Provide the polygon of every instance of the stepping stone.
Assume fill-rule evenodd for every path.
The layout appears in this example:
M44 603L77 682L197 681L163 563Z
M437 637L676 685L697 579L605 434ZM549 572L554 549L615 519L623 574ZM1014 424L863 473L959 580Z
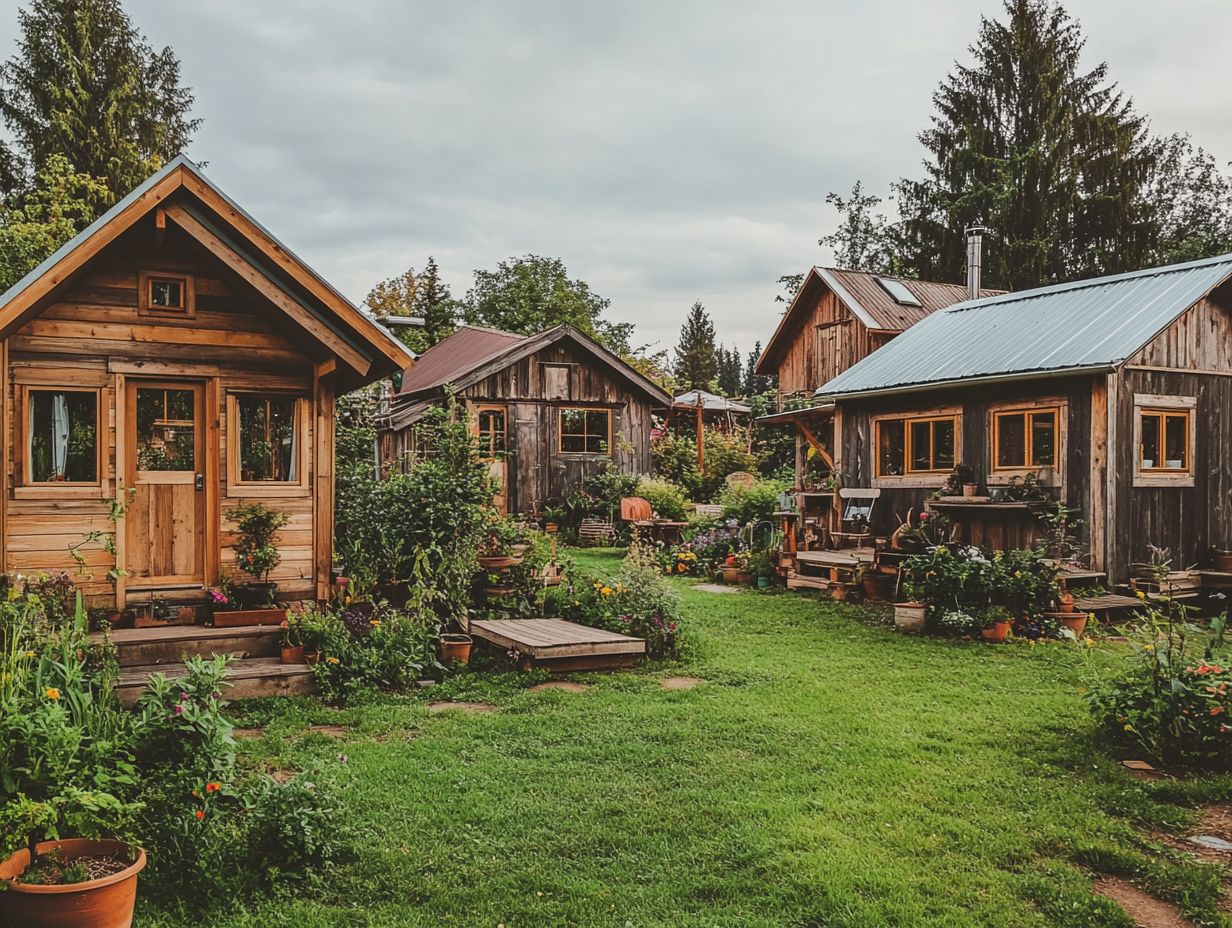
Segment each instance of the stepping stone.
M297 775L297 771L282 769L270 770L270 775L279 785L284 784L293 778Z
M1191 843L1204 848L1225 853L1232 853L1232 842L1217 836L1209 835L1196 835L1185 839Z
M700 678L689 676L673 676L660 679L661 687L667 690L687 690L695 688L704 681Z
M740 592L737 587L723 585L711 583L699 583L694 586L694 589L717 594L730 594Z
M462 701L435 701L428 704L428 709L433 713L455 710L471 713L497 712L497 707L486 703Z
M341 738L346 737L348 733L348 729L343 726L335 725L325 725L313 725L309 727L308 731L314 733L321 734L333 738Z
M233 729L233 737L238 740L251 739L257 739L263 737L265 731L260 728L237 728Z
M531 692L539 692L549 690L559 690L572 693L579 693L586 692L589 688L582 684L571 681L558 681L554 680L533 685L527 689Z
M1182 915L1176 906L1157 899L1143 892L1128 881L1116 878L1104 878L1095 882L1092 887L1093 891L1114 901L1129 917L1137 928L1193 928L1192 923Z

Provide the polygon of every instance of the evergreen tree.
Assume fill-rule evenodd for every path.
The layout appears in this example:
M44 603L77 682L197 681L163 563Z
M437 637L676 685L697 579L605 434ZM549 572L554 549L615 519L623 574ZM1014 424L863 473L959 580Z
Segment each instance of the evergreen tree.
M747 397L752 397L763 393L773 388L773 377L756 373L756 363L762 352L762 344L759 339L755 344L754 349L748 354L744 371L743 393Z
M180 85L179 62L169 47L157 52L149 46L123 10L119 0L34 0L19 15L19 52L0 68L0 115L14 138L28 184L46 169L54 156L63 155L75 172L101 179L116 199L124 195L156 169L183 151L201 121L188 116L194 98L190 89Z
M631 350L632 323L609 323L603 317L611 302L594 293L585 281L570 279L566 268L560 259L529 255L501 262L494 271L476 270L474 284L464 300L464 319L469 323L529 335L566 322L593 338L615 353L625 357Z
M393 326L392 331L409 347L417 353L422 353L455 331L461 308L460 303L451 297L448 285L440 279L438 265L431 255L423 272L417 274L414 268L379 283L372 288L365 300L366 305L379 319L394 316L408 316L424 320L421 326Z
M440 279L438 266L433 256L429 256L427 264L423 272L419 275L412 302L413 314L424 320L423 332L429 346L434 345L452 333L456 328L461 308L459 301L452 299L448 285Z
M1005 0L1006 22L983 19L972 51L974 65L957 67L935 92L933 125L919 136L928 153L923 180L902 180L896 187L902 220L895 228L894 249L903 257L905 272L924 279L958 281L965 278L965 226L982 223L993 230L984 266L987 286L1016 289L1145 266L1151 254L1154 236L1144 193L1157 153L1131 103L1108 79L1105 63L1084 72L1079 64L1084 42L1078 26L1054 0Z
M742 387L742 367L739 353L734 346L730 349L720 346L717 353L717 384L720 392L729 397L740 395Z
M718 372L718 353L716 349L715 329L702 303L698 301L693 304L682 328L679 341L675 350L675 375L682 385L690 389L708 389Z

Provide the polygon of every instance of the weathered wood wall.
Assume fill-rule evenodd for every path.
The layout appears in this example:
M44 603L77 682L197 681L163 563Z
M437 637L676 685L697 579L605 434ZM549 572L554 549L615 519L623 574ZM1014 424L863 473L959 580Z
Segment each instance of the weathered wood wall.
M328 577L332 532L331 486L317 487L318 470L332 482L332 467L317 468L317 454L332 453L332 435L313 435L319 422L332 431L333 393L326 384L314 395L313 358L283 335L267 309L214 259L172 226L156 241L152 223L142 223L105 250L75 282L37 317L6 338L5 402L14 411L15 385L97 386L103 389L106 461L102 490L91 497L62 487L20 487L20 451L15 444L14 412L5 418L4 567L10 571L75 570L68 546L90 531L112 531L106 498L117 496L117 475L123 481L123 437L117 433L117 404L123 405L125 377L193 378L206 384L207 487L205 583L217 583L219 570L235 574L232 546L235 536L222 511L255 498L288 514L291 520L277 538L283 561L273 575L289 598L313 595ZM308 400L312 414L308 416L309 479L303 488L269 497L262 488L231 487L226 470L228 440L225 410L227 393L233 390L291 392ZM138 274L142 271L191 273L197 290L195 319L152 318L138 314ZM85 551L92 578L77 577L86 593L106 599L114 592L106 574L114 559L95 543ZM121 560L125 557L122 525L117 532Z
M813 305L807 308L795 324L791 338L778 368L780 397L802 393L809 394L850 367L886 342L891 336L870 331L845 307L831 291L825 290Z

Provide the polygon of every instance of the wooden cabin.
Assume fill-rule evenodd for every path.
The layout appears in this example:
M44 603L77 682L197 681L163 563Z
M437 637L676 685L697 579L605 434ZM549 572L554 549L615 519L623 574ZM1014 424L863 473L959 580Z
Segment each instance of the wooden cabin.
M816 390L933 313L969 298L968 285L927 282L838 268L815 267L810 270L757 361L756 373L778 377L778 411L758 418L760 425L792 427L796 430L795 478L801 511L813 519L820 518L835 504L830 479L834 471L833 405L813 398ZM983 296L992 296L999 291L981 290Z
M462 403L501 487L496 503L504 513L536 514L546 505L562 501L586 479L613 462L626 472L649 474L652 468L651 451L652 410L669 408L672 398L634 368L571 326L561 325L528 337L476 326L464 326L423 354L404 376L378 439L380 460L387 471L413 466L415 451L413 426L429 408L445 403L450 392Z
M323 280L218 188L188 159L171 161L0 297L0 374L3 378L3 501L0 505L0 559L8 572L69 571L92 602L200 601L223 574L234 574L232 529L223 512L255 500L287 513L289 522L276 539L283 560L271 578L280 584L280 599L325 599L329 592L333 529L333 426L336 395L406 368L412 358L400 344ZM71 549L78 549L86 564L80 570Z
M847 486L879 488L882 492L872 526L875 534L888 535L908 510L927 506L950 517L966 540L999 548L1026 547L1041 529L1028 503L1004 499L1010 482L1035 474L1051 498L1065 502L1082 519L1081 542L1093 567L1114 582L1126 579L1131 564L1150 560L1150 545L1171 549L1174 569L1204 564L1211 548L1232 548L1232 254L1217 258L985 298L940 310L816 390L816 400L834 404L835 462ZM979 499L968 501L929 502L957 463L970 467L979 485Z

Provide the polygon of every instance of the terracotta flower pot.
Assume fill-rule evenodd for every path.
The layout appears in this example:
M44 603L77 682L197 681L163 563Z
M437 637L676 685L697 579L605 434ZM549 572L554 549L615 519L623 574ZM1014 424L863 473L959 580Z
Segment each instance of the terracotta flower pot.
M302 646L281 646L281 663L286 664L301 664L306 663L305 654L305 648Z
M1067 614L1075 612L1074 598L1072 594L1068 593L1062 593L1058 598L1060 612Z
M978 484L970 483L962 485L962 494L964 498L974 498L977 494L978 488Z
M1213 569L1220 572L1232 572L1232 552L1219 552L1213 555Z
M1003 643L1007 638L1011 628L1011 622L998 622L987 628L982 629L982 635L985 640L995 643Z
M1069 613L1061 616L1059 621L1067 628L1074 633L1075 637L1082 638L1088 619L1088 613Z
M754 576L751 572L737 570L737 582L741 584L750 585L754 582Z
M134 909L138 875L147 863L145 852L138 848L135 861L122 871L96 880L64 885L30 885L9 881L7 890L0 891L0 923L25 928L131 928ZM129 845L109 839L65 839L38 844L39 855L55 850L68 862L81 857L122 855L127 859ZM0 863L0 880L10 881L24 872L29 864L29 851L21 850Z
M466 665L469 661L473 640L469 635L461 634L443 634L440 641L439 651L442 662L448 664Z
M911 633L917 633L924 630L926 617L926 607L919 603L911 602L895 603L894 610L895 625L901 631Z
M734 584L738 582L738 578L739 572L738 568L733 565L724 565L722 568L722 574L724 582L730 584Z

